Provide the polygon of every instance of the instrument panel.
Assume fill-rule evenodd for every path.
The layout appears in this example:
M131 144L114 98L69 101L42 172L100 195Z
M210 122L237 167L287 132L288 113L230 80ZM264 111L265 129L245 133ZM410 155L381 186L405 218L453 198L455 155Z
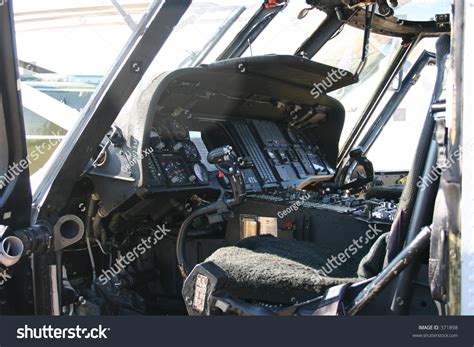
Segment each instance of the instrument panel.
M150 146L153 150L152 154L148 159L147 165L149 173L149 185L153 187L201 186L209 184L209 173L207 169L201 162L201 156L194 142L190 140L188 127L184 124L176 120L171 120L168 122L162 123L158 126L153 128L150 134Z
M207 132L205 126L195 130L195 125L200 121L189 122L172 119L165 118L156 123L150 134L150 145L154 151L148 160L149 180L149 186L162 188L171 187L208 186L214 177L225 189L229 184L206 162L207 152L223 144L231 144L242 160L242 169L245 179L246 187L249 192L257 192L270 188L286 188L295 187L309 178L314 176L332 174L331 170L316 146L308 144L298 130L275 122L264 120L216 120L212 122L214 129L217 123L222 132L221 136ZM190 130L203 134L201 143L190 136Z

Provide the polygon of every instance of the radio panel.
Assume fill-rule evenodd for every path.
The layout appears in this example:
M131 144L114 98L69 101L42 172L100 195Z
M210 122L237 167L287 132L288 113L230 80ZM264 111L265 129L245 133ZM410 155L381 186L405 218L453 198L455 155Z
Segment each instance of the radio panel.
M325 175L329 173L322 157L308 145L304 141L294 129L290 134L284 134L288 131L283 127L274 122L263 120L253 120L251 121L241 121L229 122L227 126L230 128L230 133L234 135L236 141L241 149L243 158L251 164L254 169L263 188L280 187L286 188L299 186L298 185L310 176L321 174Z

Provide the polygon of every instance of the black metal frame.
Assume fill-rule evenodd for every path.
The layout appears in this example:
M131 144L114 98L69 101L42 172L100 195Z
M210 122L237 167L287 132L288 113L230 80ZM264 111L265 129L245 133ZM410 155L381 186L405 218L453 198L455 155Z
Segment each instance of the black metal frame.
M438 182L433 182L425 189L419 190L413 209L413 213L409 225L406 238L406 243L409 244L416 238L421 228L425 222L432 219L433 212L430 207L434 204L438 190ZM415 258L399 275L397 279L396 288L392 302L392 311L398 315L405 315L409 313L411 303L413 296L413 279L415 278L420 266L420 260ZM428 151L423 172L423 177L428 177L432 168L436 166L438 146L435 140L432 140Z
M148 12L143 18L116 61L113 67L102 82L84 110L82 116L75 127L69 132L55 158L54 165L49 166L44 179L40 184L34 197L34 202L45 207L44 213L57 212L61 210L73 188L74 181L78 178L100 142L109 129L149 66L168 38L174 28L191 4L192 0L170 0L164 1L156 0L150 7ZM37 216L40 211L34 211L33 219ZM45 201L44 205L40 201Z
M339 19L337 13L333 12L326 17L320 25L303 43L296 51L293 55L298 55L310 59L317 54L317 53L333 36L339 30L340 30L344 23Z
M21 97L18 84L19 78L18 62L15 41L15 35L12 4L9 0L0 7L0 92L1 96L0 113L0 117L4 117L6 135L8 146L8 165L18 164L27 157L27 149ZM31 195L28 166L8 184L5 188L0 191L0 224L7 224L13 228L17 228L29 226L31 210ZM11 212L11 216L7 220L3 220L4 212Z
M396 258L391 261L384 270L371 281L346 307L346 315L356 315L366 307L374 298L378 296L387 285L420 254L428 247L430 239L431 231L431 227L424 227L418 234L416 238L399 253Z
M44 179L41 183L34 198L37 206L44 206L43 210L33 211L32 222L34 223L40 213L51 223L56 222L49 216L57 216L65 204L73 187L75 182L91 157L95 149L109 129L124 105L140 81L143 75L166 41L174 28L191 4L192 0L156 0L149 8L114 65L97 90L87 105L76 127L70 131L64 140L53 164L49 166ZM52 310L49 265L55 262L54 254L50 254L35 256L33 272L37 272L35 279L35 314L51 314Z
M422 33L429 35L436 36L444 32L450 32L450 24L444 21L445 16L436 17L435 20L427 21L394 20L391 18L388 22L385 15L375 14L373 24L373 32L385 35L401 37L407 38L416 36ZM307 4L324 12L329 15L335 9L344 9L351 14L340 18L344 22L354 27L359 28L363 27L365 19L365 11L366 3L362 2L359 3L360 6L353 6L349 9L346 1L322 0L306 0ZM378 0L379 10L380 14L380 5Z
M361 60L354 74L355 78L358 79L365 66L367 61L368 51L368 47L372 26L372 22L374 15L375 9L375 5L371 5L370 9L366 9L364 14L365 18L364 24L364 28L363 45L362 49Z

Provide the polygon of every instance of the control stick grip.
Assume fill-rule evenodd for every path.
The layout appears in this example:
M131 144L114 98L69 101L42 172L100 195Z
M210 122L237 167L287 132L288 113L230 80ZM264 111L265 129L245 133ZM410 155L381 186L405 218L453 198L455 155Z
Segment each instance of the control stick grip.
M219 164L234 165L235 156L233 153L232 146L228 145L220 147L219 147L215 149L208 153L207 159L210 164L219 165Z
M236 155L233 151L232 146L226 145L215 149L208 153L207 159L209 163L215 165L229 181L233 195L233 201L226 201L226 204L230 207L238 205L244 201L246 194L246 189L243 175L240 169L240 164Z

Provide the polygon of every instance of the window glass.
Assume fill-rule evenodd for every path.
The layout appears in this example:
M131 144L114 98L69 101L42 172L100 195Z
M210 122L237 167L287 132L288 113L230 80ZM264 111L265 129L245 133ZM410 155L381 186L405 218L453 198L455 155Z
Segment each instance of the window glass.
M422 3L410 0L399 0L397 5L394 9L394 16L400 19L415 21L427 21L434 20L435 14L447 14L451 13L451 1L441 0L423 0Z
M28 150L31 161L30 170L32 175L42 168L68 131L73 128L82 111L104 76L110 68L149 6L152 0L47 0L43 1L15 0L14 5L16 33L21 79ZM236 33L255 12L261 4L248 0L240 1L234 0L219 4L203 0L195 0L180 21L149 69L149 76L180 67L196 65L203 58L211 56L217 57L223 47L219 45L220 39L231 40L230 33ZM220 35L225 29L229 29L225 35Z
M400 46L401 42L400 38L389 37L371 33L368 48L367 62L359 77L359 81L354 84L332 92L328 94L334 97L342 103L346 111L344 127L340 138L339 147L343 145L355 124L373 95ZM313 57L313 60L320 62L355 73L360 63L362 52L364 31L346 25Z
M248 22L254 14L258 11L261 6L261 2L256 2L253 0L247 0L235 3L241 5L238 7L242 7L245 9L243 11L237 19L227 30L222 37L216 44L214 47L204 59L202 63L208 64L214 62L217 58L227 47ZM233 3L233 1L229 1L229 3Z
M316 10L309 11L308 15L302 19L298 19L298 14L303 8L307 7L304 2L294 1L290 1L285 9L276 15L276 16L242 56L252 56L268 54L293 54L301 45L319 26L326 16L323 12Z
M436 77L436 66L426 66L422 72L414 85L396 110L375 142L366 155L373 163L375 170L380 171L409 171L413 160L423 124L425 120L430 104L434 85Z
M219 38L218 42L225 37L228 39L227 35L221 36L219 35L226 24L230 24L233 17L240 11L245 11L240 15L241 20L233 22L232 26L238 27L242 24L242 20L253 15L256 10L254 7L245 7L246 1L239 1L237 0L227 1L221 5L211 3L206 0L194 0L191 5L178 24L161 50L155 58L147 73L150 76L155 76L160 73L176 69L182 67L195 66L198 58L215 38ZM209 54L216 57L221 53L215 45ZM209 55L207 60L209 63Z
M429 107L436 77L436 66L426 66L417 80L415 85L411 88L407 95L393 115L369 152L370 158L374 163L375 169L381 171L407 171L411 166L422 125ZM425 38L415 46L409 55L403 67L403 77L410 70L423 51L435 52L435 46L437 38ZM395 91L393 85L385 94L370 120L362 133L361 139L373 123L375 119L380 113ZM405 149L404 152L397 153L393 152L387 156L387 150L384 151L383 141L392 141L397 138L399 139L396 143L400 142L399 148ZM405 132L411 137L405 141L400 137L400 131ZM388 151L397 150L391 146ZM405 125L408 129L403 129ZM390 157L394 160L387 159Z
M86 0L70 0L66 1L54 0L37 1L27 0L14 0L14 8L18 57L20 61L20 74L28 153L30 161L30 174L36 173L45 163L57 147L65 134L73 127L85 105L127 41L148 7L151 0L120 0L108 1Z

